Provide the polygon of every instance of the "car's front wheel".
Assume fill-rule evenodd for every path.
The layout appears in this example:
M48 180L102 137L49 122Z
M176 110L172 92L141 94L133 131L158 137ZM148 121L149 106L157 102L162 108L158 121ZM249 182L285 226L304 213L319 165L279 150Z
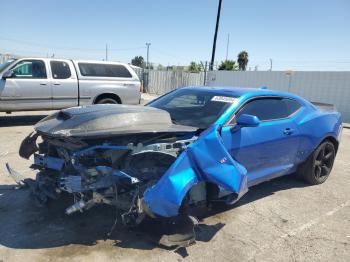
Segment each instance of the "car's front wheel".
M300 177L304 180L312 185L320 184L326 181L329 176L332 169L335 158L336 153L334 144L330 140L326 140L318 146L316 150L310 155L306 162L302 164L297 172L299 177Z

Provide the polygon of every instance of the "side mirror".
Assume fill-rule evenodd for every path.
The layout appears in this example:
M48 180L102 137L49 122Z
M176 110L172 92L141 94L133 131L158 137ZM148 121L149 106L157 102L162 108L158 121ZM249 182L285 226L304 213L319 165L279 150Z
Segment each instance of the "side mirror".
M237 122L237 126L242 127L255 127L259 125L261 121L259 119L257 116L247 114L243 114L238 118Z
M14 72L11 70L7 70L9 71L5 71L2 75L2 79L4 79L11 78L15 76Z

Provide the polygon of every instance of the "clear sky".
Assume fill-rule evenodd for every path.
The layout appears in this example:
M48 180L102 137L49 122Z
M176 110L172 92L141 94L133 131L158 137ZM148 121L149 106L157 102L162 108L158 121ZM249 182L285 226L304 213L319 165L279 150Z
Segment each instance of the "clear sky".
M56 57L88 59L103 59L105 55L104 46L108 43L110 60L128 62L136 55L146 56L145 42L150 42L150 62L166 65L185 65L192 61L201 61L210 60L218 0L125 0L99 0L12 0L0 2L0 53L12 53L21 55L44 56L54 53ZM350 70L350 0L223 0L217 47L216 61L220 61L226 58L227 35L230 34L229 59L236 59L239 51L244 50L248 51L250 60L248 66L253 69L257 65L259 70L267 70L269 66L269 58L273 60L273 70Z

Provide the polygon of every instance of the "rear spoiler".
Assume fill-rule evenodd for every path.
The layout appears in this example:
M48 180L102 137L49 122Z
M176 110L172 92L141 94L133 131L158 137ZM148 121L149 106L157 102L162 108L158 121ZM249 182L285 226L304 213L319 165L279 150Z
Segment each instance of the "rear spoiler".
M336 109L335 105L327 103L317 102L311 102L314 106L321 110L326 111L336 111Z

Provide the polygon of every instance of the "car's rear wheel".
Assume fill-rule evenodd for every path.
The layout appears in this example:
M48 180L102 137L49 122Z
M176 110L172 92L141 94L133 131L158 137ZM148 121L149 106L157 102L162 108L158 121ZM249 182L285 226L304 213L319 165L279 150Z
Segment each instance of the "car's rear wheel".
M302 178L305 181L312 185L320 184L326 181L329 176L332 169L335 158L336 151L334 145L331 141L327 140L318 146L316 150L310 155L306 162L302 164L297 172L298 176Z

